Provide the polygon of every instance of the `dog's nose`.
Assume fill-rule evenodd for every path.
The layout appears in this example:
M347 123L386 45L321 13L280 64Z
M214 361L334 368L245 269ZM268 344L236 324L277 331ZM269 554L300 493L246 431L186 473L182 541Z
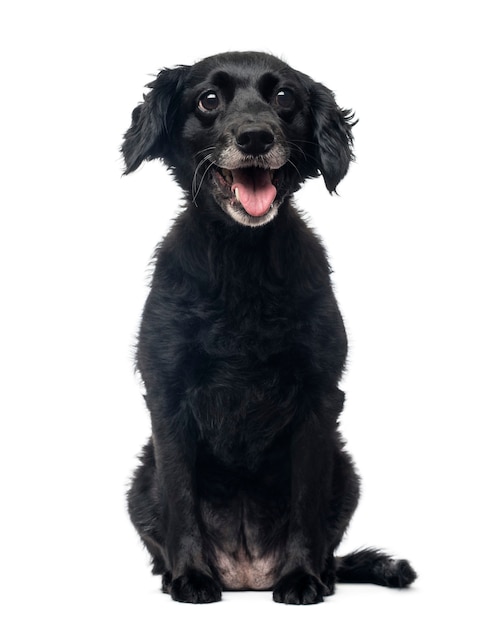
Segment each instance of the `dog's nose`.
M247 154L254 155L258 155L266 153L274 144L275 138L272 132L267 128L261 126L251 125L252 126L242 127L239 131L236 138L236 142L241 151Z

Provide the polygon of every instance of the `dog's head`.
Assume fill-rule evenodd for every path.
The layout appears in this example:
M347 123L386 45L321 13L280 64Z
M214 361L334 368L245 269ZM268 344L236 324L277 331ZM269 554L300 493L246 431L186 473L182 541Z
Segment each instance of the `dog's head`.
M352 158L352 112L338 108L331 91L273 56L262 53L226 53L210 57L194 65L162 70L148 86L151 90L133 112L131 126L125 135L122 151L126 165L125 174L132 172L145 160L161 158L174 173L176 179L194 203L207 207L209 203L217 206L239 223L249 226L263 225L273 219L284 200L296 190L304 180L321 174L329 191L333 192L346 173Z

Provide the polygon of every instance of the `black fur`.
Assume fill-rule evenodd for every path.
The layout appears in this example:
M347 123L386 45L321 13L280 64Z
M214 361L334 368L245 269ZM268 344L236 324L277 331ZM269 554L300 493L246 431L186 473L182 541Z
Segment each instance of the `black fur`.
M333 557L359 500L359 479L337 429L345 397L338 386L345 364L348 340L331 286L330 270L324 248L293 207L291 196L305 179L322 175L331 193L346 173L352 158L352 114L337 107L331 91L272 56L260 53L225 53L195 64L161 71L134 115L122 148L128 174L145 160L162 158L186 194L186 206L157 250L155 269L139 332L137 365L146 386L146 402L152 419L152 436L145 447L128 496L130 517L152 557L153 573L162 575L162 589L178 601L203 603L219 600L223 589L272 589L274 601L295 604L314 604L333 592L336 581L368 582L404 588L416 578L407 561L395 561L378 551L366 550L344 557Z

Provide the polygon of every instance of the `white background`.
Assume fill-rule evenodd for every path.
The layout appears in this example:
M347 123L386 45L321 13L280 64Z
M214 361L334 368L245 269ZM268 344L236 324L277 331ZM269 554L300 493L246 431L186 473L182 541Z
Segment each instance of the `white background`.
M315 621L319 624L455 624L465 617L486 625L502 623L502 484L503 351L502 254L503 167L502 26L497 1L405 1L217 2L56 2L3 2L0 19L1 71L1 316L0 513L2 624L170 624L195 618L215 625ZM159 579L150 575L146 557L126 515L124 495L137 453L148 435L149 421L133 371L132 358L136 330L146 293L150 255L179 208L180 192L159 163L150 163L123 179L118 149L144 85L160 69L230 49L271 51L333 89L341 106L354 108L361 122L355 127L357 161L339 188L339 197L327 195L322 180L312 181L298 194L298 202L326 243L334 269L335 286L350 337L351 351L344 387L348 400L341 427L363 478L363 497L342 550L374 544L411 559L420 576L413 590L401 592L368 586L341 586L335 595L316 607L287 607L273 604L270 593L225 593L223 603L207 606L178 605L159 592Z

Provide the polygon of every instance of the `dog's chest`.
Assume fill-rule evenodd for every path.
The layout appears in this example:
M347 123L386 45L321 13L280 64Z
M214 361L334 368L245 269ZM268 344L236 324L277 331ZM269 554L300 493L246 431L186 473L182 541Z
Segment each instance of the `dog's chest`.
M215 299L209 299L205 307L207 313L205 318L201 319L198 330L198 341L205 352L215 358L226 357L235 360L240 359L246 361L246 367L250 368L254 361L267 361L274 355L285 351L297 341L299 330L302 326L302 319L296 299L283 292L276 292L272 289L261 288L246 276L234 283L234 288L228 288Z
M191 406L203 437L218 456L232 462L233 457L254 456L263 449L294 415L296 403L296 392L301 376L301 368L295 356L299 323L295 316L284 307L267 305L245 299L235 311L227 305L200 324L199 328L189 348L191 355L186 361L186 397Z
M218 459L229 464L239 463L253 470L261 460L263 452L294 416L296 408L295 391L286 382L282 383L279 376L267 371L261 381L261 375L230 375L226 383L224 373L219 373L220 383L214 380L191 391L193 412L202 439Z

